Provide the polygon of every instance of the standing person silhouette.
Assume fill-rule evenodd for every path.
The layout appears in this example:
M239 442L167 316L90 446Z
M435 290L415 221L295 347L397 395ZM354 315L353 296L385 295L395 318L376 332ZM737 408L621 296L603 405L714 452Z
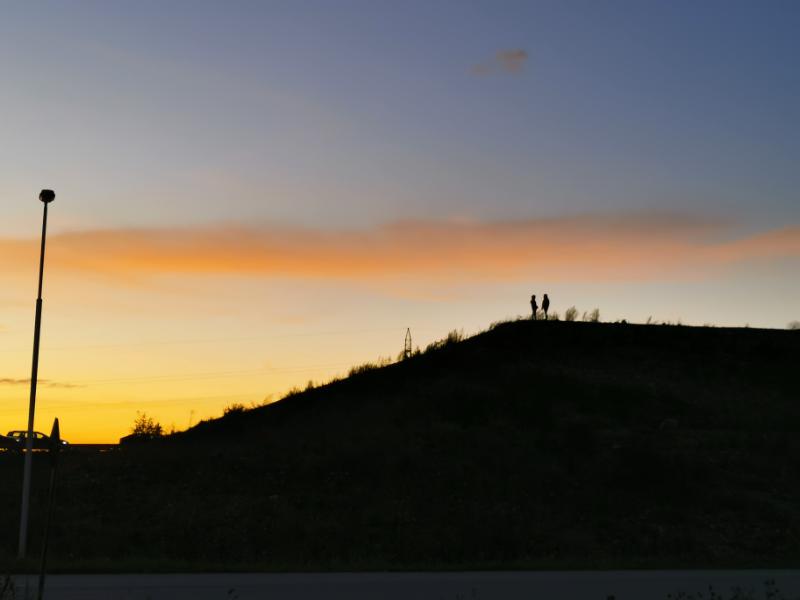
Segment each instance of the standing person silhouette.
M535 295L532 295L530 301L532 312L532 320L536 320L537 318L537 314L538 306Z
M544 312L545 318L546 321L548 317L548 311L550 303L547 293L546 295L545 293L543 299L542 304L542 308Z

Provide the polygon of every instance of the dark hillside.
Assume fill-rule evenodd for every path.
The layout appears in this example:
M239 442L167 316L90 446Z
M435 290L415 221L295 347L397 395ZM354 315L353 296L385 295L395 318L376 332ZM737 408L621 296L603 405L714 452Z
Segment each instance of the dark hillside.
M800 406L797 379L800 333L782 331L526 321L505 324L463 342L451 343L405 361L294 395L276 404L205 423L168 439L117 452L64 458L59 526L51 543L56 563L67 565L89 560L174 568L278 568L297 569L663 566L796 566L800 553L800 482ZM13 548L19 476L12 456L0 456L0 470L13 485L0 498L5 551Z

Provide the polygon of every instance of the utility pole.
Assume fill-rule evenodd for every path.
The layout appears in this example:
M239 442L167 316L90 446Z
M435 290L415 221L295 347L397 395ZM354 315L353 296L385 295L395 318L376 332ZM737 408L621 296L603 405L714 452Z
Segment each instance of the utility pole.
M44 203L39 269L38 290L36 304L31 381L27 432L25 443L25 453L21 512L19 538L18 557L21 560L25 558L27 549L27 533L29 512L33 441L36 395L38 376L39 345L40 339L42 304L42 291L48 206L55 198L55 193L51 190L42 190L38 199Z
M410 358L412 354L412 339L411 335L410 328L407 328L405 339L404 350L403 357L404 355L404 360Z

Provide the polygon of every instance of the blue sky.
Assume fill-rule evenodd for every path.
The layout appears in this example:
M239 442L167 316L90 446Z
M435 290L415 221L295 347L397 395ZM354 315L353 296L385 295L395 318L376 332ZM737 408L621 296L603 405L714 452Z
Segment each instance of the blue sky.
M0 30L0 75L3 85L5 191L20 194L44 180L75 198L75 222L123 224L262 219L294 223L354 225L406 218L512 218L598 212L663 210L722 216L755 224L776 224L797 219L800 95L799 44L800 7L791 2L400 2L137 2L19 4L6 7ZM497 51L522 49L529 55L520 73L473 74L472 67L492 61Z

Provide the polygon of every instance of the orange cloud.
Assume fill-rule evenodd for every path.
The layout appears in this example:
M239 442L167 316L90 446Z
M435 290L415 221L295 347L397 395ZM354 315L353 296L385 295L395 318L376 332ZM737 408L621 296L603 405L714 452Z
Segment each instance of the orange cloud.
M496 61L501 65L503 69L509 72L516 73L522 70L523 66L527 60L528 56L527 51L520 49L497 52Z
M704 274L713 269L754 259L763 260L800 255L800 227L796 226L731 240L728 227L718 222L666 215L642 217L580 217L492 222L460 221L407 221L364 230L328 230L272 226L221 225L198 228L89 230L55 235L48 242L48 271L93 273L116 278L136 279L157 274L233 274L257 276L360 281L404 280L468 282L478 280L520 280L534 278L580 281L647 279ZM0 265L7 270L25 264L28 269L35 268L37 241L0 240Z
M503 71L516 74L521 72L528 58L527 52L522 49L514 49L512 50L506 50L497 52L493 60L486 63L477 64L472 67L472 72L477 75L488 75L499 71Z

